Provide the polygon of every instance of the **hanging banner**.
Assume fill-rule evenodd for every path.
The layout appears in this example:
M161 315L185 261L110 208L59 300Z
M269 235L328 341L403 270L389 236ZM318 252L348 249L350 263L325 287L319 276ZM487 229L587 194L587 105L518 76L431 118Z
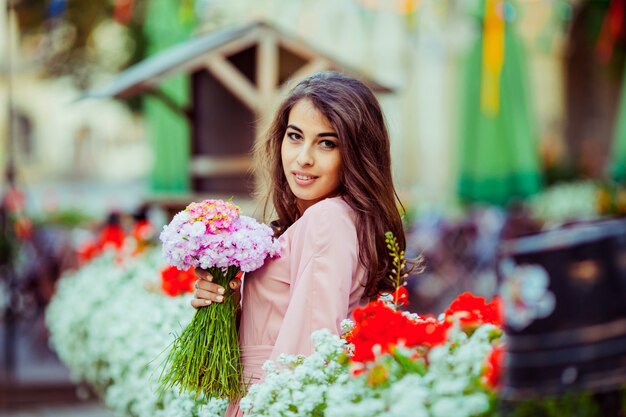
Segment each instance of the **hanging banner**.
M619 38L624 36L624 15L626 11L626 0L611 0L607 10L596 46L598 54L603 63L607 63L611 60L616 43Z
M114 13L113 17L115 21L119 22L120 24L127 25L132 21L134 5L134 0L115 0L114 7Z
M190 23L194 21L194 0L181 0L180 3L179 13L179 17L181 24L186 24Z
M500 82L501 74L504 62L504 50L505 46L504 37L505 33L504 2L501 0L485 0L485 7L483 27L482 50L481 93L481 109L485 115L495 116L499 113L500 103Z
M67 7L67 0L50 0L49 3L48 12L49 18L54 19L60 17L65 11Z

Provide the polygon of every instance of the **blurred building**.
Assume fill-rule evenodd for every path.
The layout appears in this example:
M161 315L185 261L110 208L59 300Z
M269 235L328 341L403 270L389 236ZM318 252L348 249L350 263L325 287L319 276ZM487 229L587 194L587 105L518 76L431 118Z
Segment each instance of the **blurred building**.
M250 1L244 0L220 1L199 2L202 21L201 30L211 30L255 19L265 19L310 43L326 53L354 66L393 89L395 93L381 98L391 135L395 180L404 201L411 207L418 207L426 204L443 205L454 199L457 186L458 166L460 99L462 63L471 46L482 33L482 21L474 15L482 2L437 1L333 0L297 0L293 1L265 0ZM537 149L553 159L561 159L565 154L563 134L564 127L562 53L565 40L565 22L554 17L556 2L516 2L516 24L518 32L528 47L532 110L537 122L536 144ZM538 89L540 95L531 94Z
M389 0L200 0L189 2L166 0L158 2L136 2L136 9L125 12L141 15L147 45L144 51L148 56L186 40L194 34L238 26L261 19L308 43L320 51L359 70L396 92L381 98L391 134L395 177L402 199L410 206L418 207L430 202L441 206L456 197L459 166L461 100L463 64L469 50L480 40L485 26L479 12L483 1ZM106 180L152 176L153 186L181 193L190 188L188 181L170 182L171 172L190 166L190 144L173 141L161 156L147 142L166 131L175 137L190 136L184 119L150 96L144 102L143 112L151 121L146 128L121 105L104 102L72 102L79 93L64 80L40 82L36 65L30 60L33 40L22 42L22 59L13 54L20 63L20 75L13 78L16 127L19 143L20 174L26 179L84 177ZM583 33L589 23L601 27L609 1L526 1L501 3L508 25L514 27L525 49L529 83L530 108L536 133L530 138L545 168L574 165L593 177L602 176L610 153L622 67L613 76L596 57L596 35ZM93 80L96 86L122 66L132 48L128 45L129 30L110 16L90 42L104 52L98 64L104 66L104 75ZM189 101L188 83L176 78L165 87L177 104ZM0 88L0 95L6 98L7 80L5 62ZM49 39L63 38L63 25L46 34ZM6 132L6 107L0 117L0 124ZM0 37L0 47L6 57L6 37ZM7 16L2 15L3 33L7 32ZM151 7L140 12L140 3Z
M34 182L73 180L87 180L111 182L144 179L153 160L141 119L132 113L124 104L110 100L87 102L77 102L80 92L68 77L50 79L41 76L41 64L36 55L24 45L18 49L19 39L15 14L8 15L5 0L0 0L0 52L2 57L0 67L0 166L3 172L9 157L15 161L19 181ZM9 130L9 105L12 109L11 134ZM12 135L12 147L9 142L9 135ZM38 45L38 47L52 47L49 45Z

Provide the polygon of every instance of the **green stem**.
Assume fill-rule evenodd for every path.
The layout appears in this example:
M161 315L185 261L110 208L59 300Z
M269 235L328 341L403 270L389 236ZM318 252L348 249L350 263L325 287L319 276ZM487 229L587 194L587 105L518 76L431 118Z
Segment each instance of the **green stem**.
M236 400L245 395L245 388L242 382L242 369L236 320L238 306L228 283L240 272L238 267L229 267L226 273L217 267L208 270L214 278L214 282L225 288L224 301L197 310L191 322L176 339L166 358L163 371L159 379L161 389L165 390L179 385L180 391L194 392L197 398L200 394L212 397Z

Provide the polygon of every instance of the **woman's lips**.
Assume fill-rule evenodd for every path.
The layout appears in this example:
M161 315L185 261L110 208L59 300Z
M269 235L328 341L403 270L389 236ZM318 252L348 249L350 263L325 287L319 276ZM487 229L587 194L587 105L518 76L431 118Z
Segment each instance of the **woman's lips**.
M308 175L300 173L295 173L296 172L293 173L296 184L303 186L309 185L310 184L315 181L318 177L316 176Z

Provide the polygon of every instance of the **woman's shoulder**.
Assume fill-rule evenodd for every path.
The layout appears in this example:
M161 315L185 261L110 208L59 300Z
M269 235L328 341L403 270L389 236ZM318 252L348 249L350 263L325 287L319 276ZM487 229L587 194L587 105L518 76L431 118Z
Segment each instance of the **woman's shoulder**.
M311 206L304 212L303 217L310 217L314 216L334 214L339 215L352 215L353 210L345 200L340 196L333 197L327 198L316 203Z
M344 222L348 220L350 224L354 224L354 215L353 210L343 198L339 196L335 197L327 198L313 205L306 210L305 211L301 219L304 222L314 222L319 221L326 224L336 222Z
M351 207L340 197L333 197L321 201L313 205L306 210L301 218L295 223L294 237L298 236L304 239L309 239L314 242L324 245L329 240L334 239L338 239L342 241L351 240L356 241L357 237L354 213Z
M319 253L330 248L334 248L339 245L346 250L351 250L358 245L357 231L352 208L340 197L333 197L317 202L306 210L301 218L293 224L288 233L292 248L298 248L302 250L306 247L314 253Z

